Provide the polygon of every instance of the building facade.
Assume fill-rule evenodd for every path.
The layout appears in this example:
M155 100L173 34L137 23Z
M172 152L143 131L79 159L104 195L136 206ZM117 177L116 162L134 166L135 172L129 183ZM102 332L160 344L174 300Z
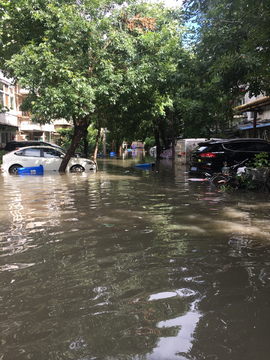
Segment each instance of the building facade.
M20 110L23 99L27 94L28 92L18 86L12 84L12 80L5 77L0 70L0 149L4 148L7 142L14 140L41 140L50 142L54 142L55 127L53 122L46 124L40 124L33 121L29 112L24 112Z
M236 117L238 121L238 125L237 126L240 137L253 138L261 138L266 140L270 140L270 97L262 95L256 96L250 98L247 93L240 99L240 103L235 109L238 113Z
M11 85L11 81L4 77L0 71L0 148L3 148L7 142L12 140L16 138L16 136L18 129L18 117L17 110L16 91L16 87Z

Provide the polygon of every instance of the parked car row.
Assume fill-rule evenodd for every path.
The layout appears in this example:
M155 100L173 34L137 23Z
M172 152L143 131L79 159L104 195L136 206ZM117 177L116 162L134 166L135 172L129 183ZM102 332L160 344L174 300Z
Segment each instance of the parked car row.
M197 148L193 150L190 157L189 170L192 173L196 173L201 174L207 172L207 173L220 172L226 161L227 166L231 166L246 159L251 161L258 154L265 151L270 157L270 144L268 141L260 139L244 138L240 139L231 139L215 140L199 143Z
M252 139L248 138L240 139L221 139L205 141L198 144L198 147L191 152L189 168L189 172L201 174L217 172L221 171L225 164L231 166L239 162L246 160L252 160L258 154L265 151L270 157L270 142L260 139ZM13 173L17 173L19 167L34 167L42 165L45 171L58 171L65 154L65 150L54 144L38 141L34 141L18 142L14 141L7 144L5 150L11 151L3 156L1 170L5 172ZM66 170L72 172L78 171L97 170L94 161L87 159L73 156L69 161ZM31 142L31 146L24 147L29 144Z
M50 146L39 145L35 146L22 147L3 155L2 162L1 171L12 174L18 174L18 168L26 168L37 167L41 165L43 166L44 171L58 171L65 155L65 153L60 147ZM71 172L82 172L90 170L96 170L96 164L91 160L84 158L75 157L71 157L66 168L66 171Z

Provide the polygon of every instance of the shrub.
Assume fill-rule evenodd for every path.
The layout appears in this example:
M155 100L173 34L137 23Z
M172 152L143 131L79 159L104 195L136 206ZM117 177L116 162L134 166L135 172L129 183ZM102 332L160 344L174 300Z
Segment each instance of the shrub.
M8 152L4 150L0 150L0 167L2 164L2 156Z
M270 166L268 153L264 152L260 152L262 153L257 154L251 164L251 168L252 167L256 169L267 168Z

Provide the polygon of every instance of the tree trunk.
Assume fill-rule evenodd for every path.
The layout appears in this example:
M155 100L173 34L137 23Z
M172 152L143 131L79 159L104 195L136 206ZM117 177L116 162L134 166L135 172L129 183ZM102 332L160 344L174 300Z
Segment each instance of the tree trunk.
M61 164L59 170L60 173L64 173L66 169L68 163L70 159L73 155L80 141L87 130L87 129L90 124L90 119L86 118L83 118L76 121L75 117L73 115L74 133L71 144L64 158L63 159Z
M101 130L100 123L98 127L98 132L96 138L95 148L94 153L94 161L96 165L96 169L98 172L97 160L98 144L98 143L100 136Z
M84 148L84 155L86 159L88 156L88 144L87 135L88 133L86 128L86 131L83 136Z
M160 120L158 125L160 136L162 140L163 144L165 147L165 149L169 149L169 145L168 141L165 136L164 127L162 123L161 122Z
M103 136L103 155L105 158L106 154L106 129L104 129Z
M155 128L154 134L155 138L156 150L156 158L159 159L160 157L160 146L159 131L156 129Z
M172 146L172 161L176 160L175 159L175 146L174 131L174 120L173 113L171 113L171 121L170 125Z

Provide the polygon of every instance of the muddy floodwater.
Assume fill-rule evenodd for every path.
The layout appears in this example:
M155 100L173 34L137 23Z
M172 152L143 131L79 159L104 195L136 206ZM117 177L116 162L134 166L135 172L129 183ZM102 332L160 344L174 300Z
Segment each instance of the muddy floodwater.
M30 359L39 360L69 359L84 360L145 360L270 360L270 201L259 194L236 192L218 192L206 182L191 178L183 165L172 166L171 160L162 160L159 169L144 170L133 166L139 161L134 158L126 159L108 158L99 160L99 172L87 174L47 174L43 176L13 176L0 174L0 360Z

